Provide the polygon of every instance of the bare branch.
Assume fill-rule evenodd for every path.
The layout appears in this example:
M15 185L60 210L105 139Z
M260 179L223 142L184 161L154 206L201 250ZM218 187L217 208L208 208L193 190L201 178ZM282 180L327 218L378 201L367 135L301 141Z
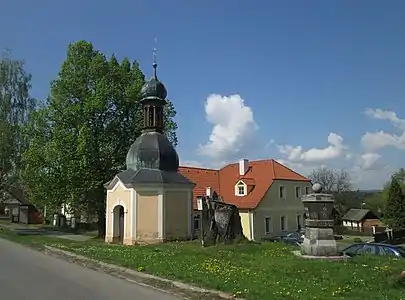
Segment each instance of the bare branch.
M340 193L346 191L351 191L352 187L349 173L344 170L337 170L330 168L323 167L313 171L309 176L313 183L318 183L322 185L324 192L329 193Z

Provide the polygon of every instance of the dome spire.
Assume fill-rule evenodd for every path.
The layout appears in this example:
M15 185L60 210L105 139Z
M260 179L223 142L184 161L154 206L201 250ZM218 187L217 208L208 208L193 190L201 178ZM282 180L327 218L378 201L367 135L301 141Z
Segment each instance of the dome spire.
M153 65L153 73L151 78L145 82L138 96L141 102L141 103L146 101L148 102L152 101L153 98L155 102L160 102L160 105L165 105L166 103L167 91L163 83L158 80L157 75L156 49L157 51L156 45L154 45L152 53L153 62L152 67ZM154 40L155 44L157 40L155 36Z
M154 39L155 47L154 46L152 54L153 56L153 65L152 63L153 69L153 77L157 79L157 69L156 54L157 48L156 46L157 40L156 36Z

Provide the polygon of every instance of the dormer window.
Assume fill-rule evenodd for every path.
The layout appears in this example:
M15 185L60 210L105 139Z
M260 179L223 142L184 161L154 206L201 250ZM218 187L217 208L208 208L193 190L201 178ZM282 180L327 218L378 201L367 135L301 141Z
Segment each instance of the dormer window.
M244 196L246 193L246 188L244 183L242 182L240 182L237 186L237 195L240 196Z
M245 178L238 181L235 186L235 195L238 196L245 196L249 194L253 189L255 184L253 179L247 178Z

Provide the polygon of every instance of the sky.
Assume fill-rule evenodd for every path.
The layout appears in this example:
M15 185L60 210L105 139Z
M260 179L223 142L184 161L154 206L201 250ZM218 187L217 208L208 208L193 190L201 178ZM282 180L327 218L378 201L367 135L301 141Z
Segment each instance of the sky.
M251 160L273 158L305 175L322 166L345 170L350 173L354 186L363 189L381 188L390 175L405 164L405 1L350 0L305 0L254 1L228 0L215 1L157 0L139 1L121 0L110 1L0 0L0 49L10 48L15 58L25 60L27 69L32 75L32 96L43 100L49 93L50 81L56 77L65 58L68 44L80 40L87 40L107 56L114 54L120 59L126 57L138 61L147 76L151 76L152 48L157 47L158 74L168 91L168 97L176 106L179 140L178 151L182 165L216 168L243 158Z

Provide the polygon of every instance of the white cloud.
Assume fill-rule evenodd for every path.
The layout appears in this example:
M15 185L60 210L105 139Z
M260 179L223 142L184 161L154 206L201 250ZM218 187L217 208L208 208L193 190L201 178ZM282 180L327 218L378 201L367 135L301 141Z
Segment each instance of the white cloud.
M269 149L275 142L275 141L276 140L272 139L270 140L266 143L264 147L265 149Z
M392 134L382 131L372 133L368 132L362 137L361 142L364 152L357 153L350 151L341 136L335 133L330 133L327 139L328 143L325 148L305 148L302 146L276 145L282 157L276 160L306 177L313 171L321 167L328 167L347 170L351 176L354 186L361 188L381 188L395 168L384 163L381 155L377 150L388 146L392 146L401 149L405 149L405 119L400 119L394 112L380 109L367 109L364 114L375 119L389 121L399 132ZM254 119L254 115L251 108L245 104L240 95L223 96L216 94L212 94L206 99L205 108L206 120L214 126L207 142L199 147L197 152L210 160L204 160L205 167L218 168L229 162L234 162L243 157L252 159L252 151L255 147L251 145L255 140L258 127ZM184 161L180 165L199 167L204 166L199 161ZM269 139L267 143L262 145L266 151L273 147L276 143L273 139Z
M205 167L201 162L192 160L187 160L185 161L180 161L180 166L194 167L199 168L203 168Z
M379 164L379 167L374 166L373 168L369 169L365 169L358 165L354 165L349 171L350 177L352 182L355 187L362 189L379 189L383 188L384 184L388 181L390 177L396 170L393 166Z
M366 132L361 139L361 144L364 150L370 152L374 152L382 148L391 146L402 150L405 149L405 120L399 118L395 112L387 110L375 109L370 109L370 108L365 111L366 115L372 118L380 120L387 120L396 128L400 131L400 135L387 133L381 130L374 133Z
M276 161L280 163L298 173L304 176L306 176L310 175L313 171L322 167L327 167L327 165L323 164L317 164L319 165L309 163L305 163L295 162L284 159L276 159Z
M377 163L381 156L381 155L377 153L373 153L369 152L370 153L364 153L358 157L357 163L356 166L360 168L362 170L372 170L382 166L381 165Z
M396 127L402 130L403 131L405 131L405 121L404 119L400 119L395 112L387 110L377 109L373 109L369 108L364 111L366 115L375 119L384 120L388 120Z
M244 99L239 95L222 96L217 94L212 94L206 99L205 108L206 120L214 126L207 143L199 146L198 153L212 159L216 162L222 163L236 160L248 155L252 148L252 144L255 139L255 134L258 128L257 124L255 123L252 109L244 103Z
M347 147L343 143L343 138L335 133L330 133L328 136L328 143L331 144L327 147L322 149L314 148L304 151L302 146L298 146L294 147L290 145L279 145L278 148L281 154L283 154L289 161L294 162L320 162L329 160L339 158L345 155Z
M379 155L374 153L367 153L365 154L356 156L356 160L352 166L345 164L331 165L330 163L318 164L303 162L293 162L283 159L277 159L277 161L304 176L310 175L313 171L323 167L339 169L344 169L349 173L352 184L355 188L366 189L372 189L381 188L388 180L394 169L378 162Z

